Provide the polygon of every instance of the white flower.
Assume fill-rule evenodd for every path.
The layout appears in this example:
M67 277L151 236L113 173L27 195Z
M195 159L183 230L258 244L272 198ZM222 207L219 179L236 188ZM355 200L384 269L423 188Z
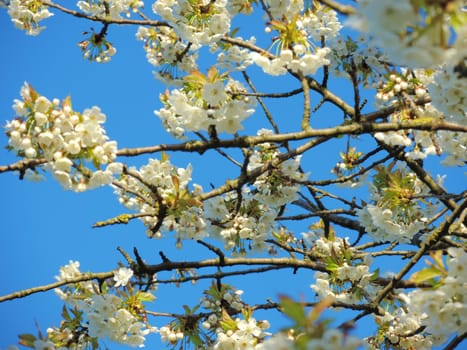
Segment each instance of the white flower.
M65 157L62 157L54 161L53 166L54 166L54 170L59 171L65 172L69 173L73 164L73 163L69 158Z
M25 178L31 181L36 182L44 181L45 179L45 177L43 175L36 171L30 170L32 169L27 169L25 173Z
M70 176L67 172L61 171L54 171L54 176L61 185L66 189L71 189L72 187L72 182Z
M103 186L103 185L107 185L111 183L113 179L113 175L112 172L108 171L96 170L91 176L88 183L88 189L91 189Z
M203 92L203 99L210 105L214 107L224 103L227 98L227 94L225 92L224 85L222 81L217 81L214 83L207 83L204 85Z
M116 282L115 287L124 286L126 286L133 275L133 270L129 268L123 267L116 271L113 278L115 282Z
M79 261L76 261L70 260L68 264L60 268L60 275L55 277L58 281L63 281L72 278L77 277L82 274L81 273L79 269L80 265Z
M295 345L292 339L285 334L283 333L278 333L269 338L263 343L256 347L256 349L265 350L291 350L295 349Z
M19 29L25 30L28 35L37 35L46 27L40 27L39 22L53 15L52 13L48 11L48 7L41 4L37 4L34 0L11 0L8 4L8 13L10 17L15 26Z
M213 35L220 34L222 35L228 33L230 29L230 18L224 13L220 14L216 14L214 15L210 18L209 27Z
M444 63L455 64L465 55L464 43L465 37L465 30L454 31L452 20L456 15L462 16L463 6L463 1L456 1L452 3L451 11L442 12L437 20L444 25L439 26L433 25L427 15L430 11L438 13L439 9L434 9L439 4L429 4L425 3L425 7L417 7L409 0L390 1L366 0L361 2L356 15L352 16L348 24L360 30L371 34L377 39L377 43L383 48L393 62L415 68L419 67L430 68ZM450 46L445 44L449 42L455 42ZM425 53L420 56L420 52Z
M50 341L46 341L39 339L38 339L34 341L34 349L37 350L55 350L55 344Z

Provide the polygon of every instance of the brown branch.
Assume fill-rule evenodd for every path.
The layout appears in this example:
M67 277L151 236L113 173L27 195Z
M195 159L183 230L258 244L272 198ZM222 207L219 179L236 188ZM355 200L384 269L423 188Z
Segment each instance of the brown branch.
M301 124L301 129L304 130L310 130L311 128L310 122L311 110L311 101L310 90L308 82L306 78L305 77L301 77L301 82L303 90L304 99L303 106L303 114Z
M231 93L229 93L233 96L249 96L253 97L274 98L282 98L291 97L301 93L303 90L302 88L298 88L288 92L282 93L264 93L252 92L254 93L236 91Z
M282 143L288 141L296 141L314 137L337 137L343 135L357 135L380 132L394 131L412 129L433 131L438 130L442 130L462 132L467 132L467 125L462 125L436 120L405 120L407 121L380 123L354 123L328 128L308 130L292 133L287 133L271 135L235 137L235 138L228 140L190 141L180 144L163 144L155 146L136 148L132 148L120 149L117 153L118 156L133 156L164 151L199 152L204 152L210 149L217 148L237 148L248 147L267 142L271 142Z
M356 12L355 8L349 5L344 5L336 1L332 0L320 0L318 1L330 8L344 15L351 15L356 13Z
M270 271L285 269L286 268L291 268L287 266L269 266L265 267L251 269L231 271L226 272L224 271L219 271L215 273L202 275L185 276L173 279L166 280L158 279L157 283L165 284L180 283L195 281L206 279L215 279L229 277L234 276L251 274L256 273L262 273Z
M227 180L225 184L209 192L203 194L197 198L203 201L207 199L215 197L234 190L239 190L244 184L252 182L259 176L269 170L275 168L280 164L285 161L303 153L329 139L325 137L314 139L299 147L286 153L282 153L272 160L244 175L232 180ZM280 136L279 134L274 136Z
M360 105L360 97L359 84L357 74L358 71L355 63L353 59L351 59L351 67L350 76L353 88L354 96L354 108L355 114L353 118L355 122L360 122L361 120Z
M325 265L310 261L305 261L288 258L229 258L225 257L223 266L243 266L266 265L271 267L288 268L296 269L301 268L309 269L323 272L327 272ZM217 267L221 264L220 259L216 258L217 259L208 259L200 261L166 261L159 264L151 265L146 265L147 273L157 273L163 271L172 271L178 269L184 270L185 269Z
M59 281L46 285L31 288L19 291L6 295L0 297L0 303L6 301L25 297L35 293L44 292L60 287L67 285L96 279L101 280L113 277L115 272L103 272L101 273L81 273L78 277L65 279L61 281Z
M454 349L465 340L467 339L467 332L462 333L464 334L460 334L458 335L454 338L445 346L443 350L452 350Z
M368 113L361 116L361 119L366 122L372 122L382 118L385 118L402 108L401 104L396 104L396 105L380 109L380 110L373 112ZM427 104L431 102L431 98L429 96L425 96L417 99L413 103L418 106Z
M201 240L197 240L196 242L204 246L213 252L217 255L218 255L220 264L221 266L224 265L225 257L225 256L221 249Z
M47 159L24 159L10 165L0 166L0 173L6 172L9 171L20 171L18 172L23 173L28 169L30 169L43 164L47 163Z
M336 215L326 214L322 214L325 215L326 219L335 224L355 231L359 231L364 230L364 227L360 225L358 221ZM301 200L297 200L292 203L312 212L323 210L316 207L316 206L310 203L306 203L305 201Z
M348 104L342 99L333 93L328 89L320 84L314 79L308 76L308 80L310 88L315 91L322 95L324 101L328 101L330 102L340 109L346 114L353 118L355 114L355 109Z
M156 27L161 26L172 27L167 22L151 20L136 20L123 18L119 19L115 19L104 17L91 16L81 12L69 9L57 4L50 1L42 0L42 4L49 7L54 8L64 13L80 18L84 18L91 21L99 22L105 24L117 24L121 25L126 24L136 25L149 26Z
M347 210L343 209L331 209L329 210L323 210L319 211L319 210L309 214L302 214L287 216L280 216L275 219L275 220L279 221L290 220L301 220L312 217L321 216L326 216L338 214L356 214L352 211Z

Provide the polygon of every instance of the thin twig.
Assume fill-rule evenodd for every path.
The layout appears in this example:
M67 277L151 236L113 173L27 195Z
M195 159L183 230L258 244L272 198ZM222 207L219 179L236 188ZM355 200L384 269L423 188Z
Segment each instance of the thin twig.
M6 295L0 297L0 303L6 301L25 297L35 293L44 292L60 287L70 284L73 284L87 281L96 279L97 280L103 280L114 276L114 272L103 272L101 273L82 273L77 277L73 278L69 278L49 284L41 286L31 288L19 291Z
M46 6L56 9L64 13L80 18L84 18L88 20L102 23L107 24L117 24L121 25L126 24L157 27L161 26L172 27L169 23L161 21L151 20L140 20L126 19L124 18L118 19L107 17L101 17L88 15L84 13L77 11L71 10L60 5L50 1L42 0L41 2Z

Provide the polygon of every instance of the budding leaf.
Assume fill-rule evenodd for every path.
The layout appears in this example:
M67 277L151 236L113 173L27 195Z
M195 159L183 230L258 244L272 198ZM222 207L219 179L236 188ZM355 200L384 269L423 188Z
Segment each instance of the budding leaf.
M34 343L37 339L34 335L30 334L21 334L17 337L19 337L19 344L25 346L29 347L34 348Z
M152 293L144 292L139 292L137 296L137 299L141 302L151 302L155 300L156 298Z
M280 302L281 310L294 321L295 321L298 326L302 327L306 327L306 318L305 311L303 305L297 302L286 296L280 296Z
M410 278L409 280L417 283L428 282L432 283L433 284L435 283L434 279L441 276L442 274L437 268L433 267L429 267L414 273Z

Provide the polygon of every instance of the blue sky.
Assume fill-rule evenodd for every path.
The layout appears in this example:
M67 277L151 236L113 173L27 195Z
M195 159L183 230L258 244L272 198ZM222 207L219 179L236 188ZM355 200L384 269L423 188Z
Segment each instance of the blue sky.
M50 98L63 98L71 94L74 109L80 111L97 104L108 117L105 127L110 138L118 141L119 148L151 145L176 142L162 128L153 111L160 107L158 96L164 89L152 77L152 68L146 60L142 44L134 39L136 27L110 27L108 39L116 45L117 54L110 63L102 65L82 60L77 43L83 39L82 32L98 25L58 14L43 23L48 27L37 37L30 37L15 28L4 10L0 14L0 42L3 53L0 57L0 124L13 118L12 101L19 96L19 89L26 80L40 93ZM0 272L2 276L0 295L30 287L53 282L59 268L71 259L81 261L81 271L107 271L115 268L117 262L123 260L115 248L120 245L129 252L135 245L145 258L154 263L159 262L158 251L163 250L172 260L211 257L210 253L191 242L186 243L183 250L175 250L173 239L153 241L146 238L142 224L133 221L130 225L91 229L93 223L124 212L109 187L78 194L62 190L59 184L51 179L38 184L19 180L13 173L0 174L0 187L3 199L0 203L0 216L2 220L0 231ZM35 323L44 331L48 327L59 323L62 304L52 291L0 304L0 349L17 342L17 333L37 333ZM245 291L245 300L252 302L264 302L266 297L275 298L287 283L290 287L288 293L297 298L311 296L310 284L313 272L301 272L296 276L287 271L277 275L269 274L244 281L238 278L229 280L232 284ZM235 177L239 172L212 152L202 156L189 154L173 155L171 159L180 168L192 163L194 167L194 181L208 188L210 181L219 186L226 177ZM152 310L182 312L181 304L194 304L201 295L199 286L178 288L161 286ZM328 177L331 166L337 161L336 142L330 146L313 151L307 157L314 178ZM291 117L295 112L300 117L301 99L298 97L287 104L277 100L270 102L284 130L294 127ZM3 148L7 143L6 135L0 133L0 165L13 163L18 159ZM259 125L267 126L260 112L245 124L253 134ZM451 177L448 185L451 189L462 188L465 183L463 177ZM271 80L259 80L259 91L271 91ZM341 81L340 92L349 97L349 85ZM325 125L332 122L330 109L329 116L317 122ZM147 345L157 347L159 337L155 335ZM290 87L281 83L280 87L273 85L276 90L287 91ZM131 162L138 165L144 162L143 158ZM164 324L159 320L154 320L157 327ZM116 349L115 344L106 343L109 348ZM356 140L357 145L364 147L364 142ZM273 322L278 318L264 315ZM268 295L259 292L268 289ZM321 114L328 113L325 107Z

